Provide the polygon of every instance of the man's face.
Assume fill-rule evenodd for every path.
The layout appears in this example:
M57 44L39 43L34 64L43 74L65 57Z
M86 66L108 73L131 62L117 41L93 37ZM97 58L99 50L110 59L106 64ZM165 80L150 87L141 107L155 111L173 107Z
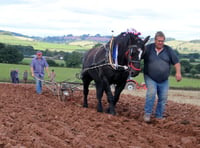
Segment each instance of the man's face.
M41 58L42 57L42 53L37 53L37 58Z
M165 38L164 37L160 37L158 36L155 40L155 44L157 49L162 49L164 45Z

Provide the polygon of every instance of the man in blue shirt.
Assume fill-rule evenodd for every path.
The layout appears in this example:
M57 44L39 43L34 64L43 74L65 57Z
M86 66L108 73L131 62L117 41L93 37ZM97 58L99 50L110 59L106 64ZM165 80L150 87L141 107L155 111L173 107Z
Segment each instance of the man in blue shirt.
M164 45L165 37L164 33L160 31L155 34L155 43L150 44L146 46L146 49L144 57L144 79L147 86L146 99L145 105L144 108L144 121L146 122L150 122L151 117L155 100L157 94L158 99L156 108L155 113L155 118L158 119L163 119L163 114L165 109L165 105L167 100L169 86L168 82L168 78L170 74L170 69L171 65L174 65L176 72L176 80L179 81L182 79L181 70L181 66L179 62L179 60L177 56L170 46Z
M42 53L41 51L37 51L35 59L34 57L33 59L30 66L31 66L31 73L33 78L34 76L36 83L36 92L39 94L43 93L42 92L42 81L40 81L44 79L44 69L46 69L46 71L48 74L49 77L49 72L48 68L49 66L45 58L43 56L42 58Z

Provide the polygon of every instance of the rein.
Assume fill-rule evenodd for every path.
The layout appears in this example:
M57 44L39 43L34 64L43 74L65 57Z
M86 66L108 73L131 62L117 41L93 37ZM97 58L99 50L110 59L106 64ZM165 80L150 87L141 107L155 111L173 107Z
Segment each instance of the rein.
M129 67L134 70L139 71L141 71L141 68L136 68L133 63L140 63L140 61L136 61L132 60L131 61L132 57L131 55L133 48L138 47L135 45L131 45L130 44L129 49L125 54L127 56L128 62L128 67Z
M132 61L130 65L129 63L129 65L132 69L137 71L141 71L141 68L137 68L133 65ZM139 61L134 61L137 62Z

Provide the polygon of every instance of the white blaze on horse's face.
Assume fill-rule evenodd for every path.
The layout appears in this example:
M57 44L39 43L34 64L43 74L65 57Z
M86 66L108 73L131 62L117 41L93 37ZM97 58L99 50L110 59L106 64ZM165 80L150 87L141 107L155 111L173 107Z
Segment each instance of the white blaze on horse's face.
M140 61L141 59L141 57L143 52L141 48L138 49L139 52L138 57Z

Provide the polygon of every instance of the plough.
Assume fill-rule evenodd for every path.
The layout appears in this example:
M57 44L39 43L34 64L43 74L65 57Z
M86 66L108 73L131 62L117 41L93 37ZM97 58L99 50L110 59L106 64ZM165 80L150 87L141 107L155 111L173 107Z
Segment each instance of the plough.
M53 94L54 95L58 96L58 99L62 101L65 101L67 97L68 98L72 98L74 93L74 92L78 92L81 93L82 91L82 83L74 82L63 81L61 82L53 82L37 78L35 79L39 79L47 89L51 91Z
M53 94L54 95L58 96L58 99L62 101L66 101L67 98L72 98L74 93L75 92L79 92L77 93L81 94L83 90L82 83L76 82L70 82L66 80L67 81L57 82L53 82L45 80L40 79L36 77L36 79L39 79L47 89L51 91ZM129 90L142 89L147 89L145 84L140 84L134 80L130 79L128 79L126 84L125 89ZM94 87L94 84L92 84L90 85ZM76 77L78 78L78 76L76 73Z

